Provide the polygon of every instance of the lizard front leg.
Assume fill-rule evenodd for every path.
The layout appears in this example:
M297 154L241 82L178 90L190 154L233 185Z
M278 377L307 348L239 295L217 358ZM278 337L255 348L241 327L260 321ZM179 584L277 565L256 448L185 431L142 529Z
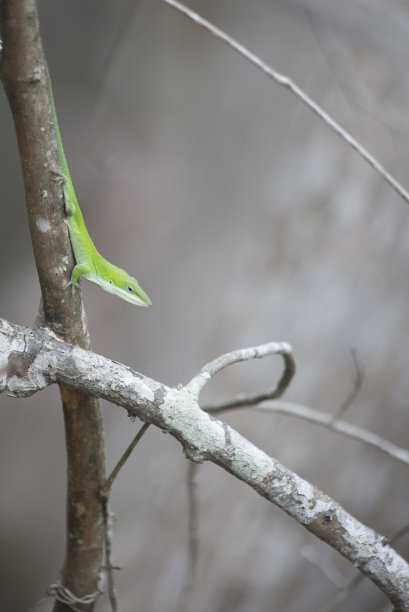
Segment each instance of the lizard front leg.
M75 287L79 287L79 283L78 281L80 277L91 273L91 268L86 264L77 264L73 269L70 280L65 287L72 286L72 291L73 295L75 291Z

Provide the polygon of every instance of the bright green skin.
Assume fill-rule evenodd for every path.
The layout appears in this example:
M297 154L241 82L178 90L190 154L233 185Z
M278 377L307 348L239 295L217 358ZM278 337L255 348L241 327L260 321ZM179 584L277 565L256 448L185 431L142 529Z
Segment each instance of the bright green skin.
M105 290L133 304L140 306L151 306L151 300L139 285L137 280L129 275L126 271L110 263L98 252L89 235L75 194L63 148L57 120L56 113L49 74L48 81L49 97L60 165L64 184L65 209L70 238L76 262L68 286L78 286L78 280L81 276L97 284Z

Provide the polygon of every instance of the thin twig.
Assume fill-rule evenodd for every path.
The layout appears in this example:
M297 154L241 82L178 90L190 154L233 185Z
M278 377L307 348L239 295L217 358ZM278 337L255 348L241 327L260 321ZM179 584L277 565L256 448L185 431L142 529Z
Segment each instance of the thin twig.
M132 24L135 12L139 8L140 2L137 0L130 0L122 17L119 26L114 34L114 37L110 44L104 61L102 64L103 70L98 77L93 95L93 101L91 105L94 116L95 114L95 108L100 99L109 73L118 50L120 44L123 40L128 29Z
M112 565L112 542L110 524L110 514L108 506L108 498L103 495L102 500L104 527L105 539L105 567L107 578L107 588L112 612L118 612L118 604L114 580L114 569L118 569Z
M342 403L334 415L333 420L337 420L341 418L341 417L351 405L357 396L362 386L364 378L364 371L358 359L356 351L357 350L351 349L351 353L355 369L355 378L353 386L350 392L347 397Z
M409 523L407 523L402 526L393 532L389 538L391 543L394 543L409 532Z
M320 118L333 131L348 145L360 155L408 204L409 202L409 193L396 178L394 178L378 160L357 140L311 98L294 82L289 77L278 72L271 67L256 55L226 33L190 9L175 0L161 0L186 16L197 24L205 29L221 40L241 55L251 63L257 67L277 84L287 89Z
M189 462L188 467L187 481L188 501L189 527L188 528L189 537L188 550L188 590L190 590L194 580L196 570L198 555L198 522L197 487L195 479L199 465Z
M350 596L351 593L365 578L364 574L358 573L353 579L349 581L347 585L340 590L333 598L318 608L317 612L331 612L335 609Z
M105 566L107 574L108 594L111 606L112 612L118 612L118 605L114 583L114 569L120 569L112 564L112 545L110 523L109 498L113 483L119 472L142 437L149 427L149 423L145 423L140 429L117 463L101 489L100 493L103 512L105 543Z
M268 404L264 404L256 407L255 409L299 418L308 422L322 426L334 432L359 441L380 451L407 466L409 465L409 451L394 444L374 433L362 428L341 420L334 420L333 415L312 409L299 404L281 401Z
M140 429L121 457L112 471L110 475L106 480L101 490L102 495L109 495L112 485L120 470L123 466L138 443L149 427L149 423L145 423Z
M188 547L187 566L185 580L183 587L182 587L178 609L182 612L189 610L189 598L192 592L195 578L197 565L199 544L198 539L198 504L196 491L197 489L195 478L198 470L198 465L189 460L186 480L188 499Z
M272 355L282 355L284 362L284 370L280 379L277 384L263 393L248 395L240 395L233 399L225 402L220 402L205 406L202 409L208 412L216 413L225 410L238 408L242 406L249 406L257 404L265 400L278 398L282 395L289 385L295 373L295 363L292 352L291 346L285 342L274 342L245 349L240 349L223 355L205 365L199 373L188 383L187 387L198 393L211 378L222 369L228 366L239 362L261 358Z
M336 565L331 554L330 550L323 551L322 548L318 548L315 544L304 546L301 550L301 556L320 571L335 588L341 590L347 587L349 581L341 570Z

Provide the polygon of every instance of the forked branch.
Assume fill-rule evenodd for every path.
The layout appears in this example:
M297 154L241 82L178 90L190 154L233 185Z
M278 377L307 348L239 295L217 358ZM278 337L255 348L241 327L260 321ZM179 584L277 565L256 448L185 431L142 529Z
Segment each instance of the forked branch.
M229 425L213 418L199 407L199 394L207 379L229 361L228 355L209 364L184 388L171 388L133 371L128 367L86 350L59 341L46 330L24 328L0 319L0 390L19 396L29 395L53 383L62 383L88 392L125 408L130 416L136 416L145 422L153 424L177 439L181 444L187 457L196 462L211 461L246 483L262 496L282 509L303 526L338 551L374 582L389 598L397 610L409 612L409 566L387 542L385 538L358 521L331 498L272 458L243 437ZM272 344L244 350L242 355L271 354ZM229 358L233 363L237 355L235 351Z

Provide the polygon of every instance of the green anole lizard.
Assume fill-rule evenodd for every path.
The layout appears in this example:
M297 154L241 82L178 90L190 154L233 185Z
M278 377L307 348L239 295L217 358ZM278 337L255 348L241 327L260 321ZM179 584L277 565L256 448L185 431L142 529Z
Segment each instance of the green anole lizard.
M50 77L47 69L46 77L53 124L57 147L59 162L61 169L64 186L64 193L65 209L71 244L75 256L76 264L72 272L71 278L67 285L73 287L78 286L78 280L81 276L99 285L102 289L138 306L151 306L151 300L139 285L137 280L129 275L126 271L110 263L98 252L89 235L77 200L71 179L63 147L58 125Z

